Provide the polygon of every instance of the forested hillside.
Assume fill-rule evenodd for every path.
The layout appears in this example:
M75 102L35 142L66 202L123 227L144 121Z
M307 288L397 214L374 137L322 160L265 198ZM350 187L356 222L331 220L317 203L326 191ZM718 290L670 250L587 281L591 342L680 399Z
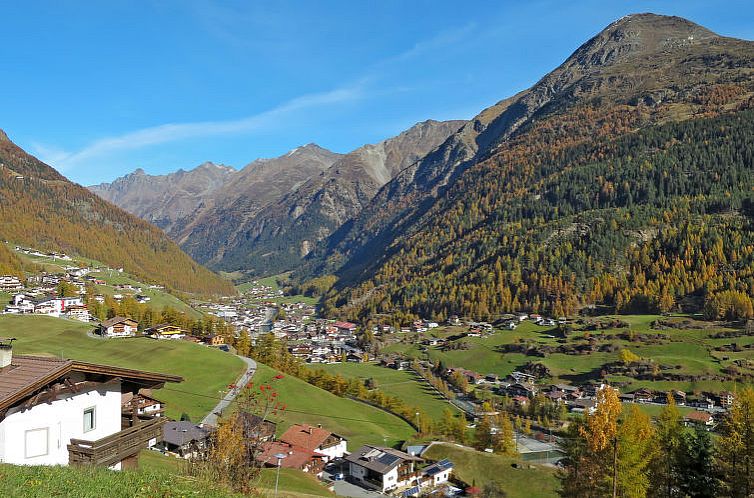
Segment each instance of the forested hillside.
M332 238L328 254L312 263L321 272L335 271L342 279L325 304L328 312L362 317L405 309L407 319L415 315L442 318L455 314L487 319L508 311L529 310L565 315L589 303L612 305L619 311L665 311L678 306L728 318L752 315L750 295L754 292L754 238L752 234L752 198L754 186L754 82L754 43L722 38L683 19L641 14L618 21L576 51L570 59L529 90L483 112L423 165L387 184L360 218ZM471 141L472 126L481 131Z
M70 182L52 168L26 153L10 141L4 133L0 132L0 233L5 240L49 251L62 251L95 259L116 267L121 267L148 282L157 282L180 291L204 294L234 294L232 284L199 265L186 255L157 228L101 199L86 189ZM16 271L20 270L15 258L0 256L4 264L14 266Z

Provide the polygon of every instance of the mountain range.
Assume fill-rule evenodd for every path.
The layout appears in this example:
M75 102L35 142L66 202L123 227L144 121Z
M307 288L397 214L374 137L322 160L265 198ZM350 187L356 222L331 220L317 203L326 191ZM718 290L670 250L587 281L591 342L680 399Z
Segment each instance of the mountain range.
M213 294L231 295L235 292L231 283L198 264L189 257L159 229L131 214L103 200L85 188L69 181L55 170L24 151L12 142L4 132L0 131L0 232L6 241L49 251L61 251L94 259L116 267L121 267L148 282L160 283L174 290L202 295ZM0 257L4 271L17 272L21 262L3 246Z
M754 238L752 229L754 129L754 43L720 36L681 17L638 14L618 19L576 50L566 61L528 89L492 105L467 122L424 122L396 137L342 156L314 150L297 177L285 178L286 167L276 165L300 151L267 162L284 178L264 199L239 182L230 181L238 189L193 200L195 211L167 231L192 255L213 267L259 275L294 270L293 279L299 282L328 274L335 283L324 298L325 313L362 319L388 312L399 319L421 316L441 319L454 314L489 319L501 313L523 309L566 315L585 305L603 304L619 311L703 310L718 315L754 291ZM109 198L117 182L94 190Z
M429 120L415 125L397 136L376 144L365 145L343 156L312 144L299 147L277 158L255 160L239 171L207 162L190 171L181 171L161 176L147 175L140 169L113 182L88 187L99 196L160 227L188 253L199 261L215 268L230 271L242 270L252 274L278 273L296 268L315 245L359 212L393 176L437 146L462 125L463 121L440 122Z

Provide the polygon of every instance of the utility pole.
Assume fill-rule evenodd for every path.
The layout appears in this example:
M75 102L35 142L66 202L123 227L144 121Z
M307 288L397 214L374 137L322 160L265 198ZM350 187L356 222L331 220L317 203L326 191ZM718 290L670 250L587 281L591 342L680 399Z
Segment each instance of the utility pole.
M618 447L618 443L617 436L614 436L613 445L613 495L612 493L613 498L617 498L617 486L618 470L617 465Z
M287 457L287 455L283 453L279 453L274 455L277 459L278 461L276 477L275 486L275 491L274 496L277 497L278 491L279 479L281 463L283 459Z

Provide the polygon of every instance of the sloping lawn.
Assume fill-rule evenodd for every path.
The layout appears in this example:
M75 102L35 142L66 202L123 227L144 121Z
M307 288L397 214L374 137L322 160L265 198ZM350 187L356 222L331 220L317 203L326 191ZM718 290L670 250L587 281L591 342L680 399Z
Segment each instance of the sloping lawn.
M498 482L509 498L541 498L557 496L558 483L556 478L554 468L523 463L518 459L480 452L446 443L432 445L422 456L433 460L450 459L454 464L453 474L468 484L481 488L488 482ZM517 468L513 468L513 464L517 464Z
M181 341L159 341L147 338L102 339L90 337L86 334L94 328L90 325L65 319L42 316L24 316L0 315L0 337L15 337L14 352L18 354L44 354L84 361L183 376L185 380L179 384L167 384L164 389L155 392L156 397L167 403L167 415L178 419L184 412L189 414L192 420L200 420L214 407L227 385L233 383L243 371L244 363L234 356L216 349Z
M437 420L441 418L444 410L449 409L455 412L457 408L446 401L411 371L400 371L365 363L339 363L319 366L312 366L313 369L321 368L331 374L339 374L346 378L372 379L376 382L377 388L386 394L396 396L408 405L421 408L426 414Z
M293 423L321 424L324 428L348 438L348 451L353 451L367 443L392 446L399 444L414 434L413 428L403 420L382 410L350 399L338 397L331 393L311 385L297 378L285 374L281 380L273 379L279 372L259 363L254 379L254 383L270 383L278 390L280 402L287 404L287 408L277 421L279 435Z

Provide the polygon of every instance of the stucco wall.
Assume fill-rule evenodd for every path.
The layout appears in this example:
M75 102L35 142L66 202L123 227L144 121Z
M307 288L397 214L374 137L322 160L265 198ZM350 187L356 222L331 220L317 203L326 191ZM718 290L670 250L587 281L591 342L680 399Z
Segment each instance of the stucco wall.
M7 463L35 465L68 465L68 445L71 439L98 440L121 430L121 389L119 383L112 383L104 389L60 396L57 400L51 403L37 405L28 410L22 411L17 407L11 409L6 417L0 424L0 461ZM46 429L47 454L38 456L27 456L26 442L36 437L41 442L44 431L35 432L32 436L27 431ZM84 410L95 407L95 428L84 433Z

